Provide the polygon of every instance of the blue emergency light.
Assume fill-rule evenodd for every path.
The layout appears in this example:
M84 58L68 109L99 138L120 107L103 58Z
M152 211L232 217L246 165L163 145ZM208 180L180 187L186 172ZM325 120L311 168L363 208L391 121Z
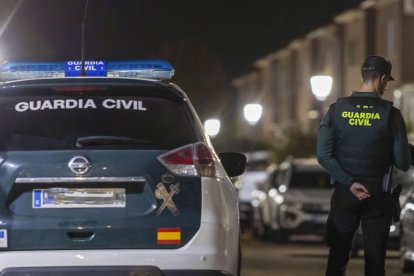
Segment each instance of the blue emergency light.
M174 74L174 69L169 62L162 60L138 60L116 61L107 61L98 60L94 61L84 61L84 77L114 77L137 78L150 79L167 80L171 79ZM65 62L6 62L1 65L0 70L0 80L4 81L28 79L41 78L51 78L78 77L82 75L82 61L67 61Z

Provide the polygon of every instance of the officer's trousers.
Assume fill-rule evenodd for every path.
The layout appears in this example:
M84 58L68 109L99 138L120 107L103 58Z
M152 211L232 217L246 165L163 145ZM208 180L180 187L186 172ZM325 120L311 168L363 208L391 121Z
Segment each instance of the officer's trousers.
M346 275L346 268L350 257L350 253L352 248L354 235L360 223L363 233L365 264L365 276L381 276L385 275L385 263L387 243L389 235L389 230L392 220L392 198L389 193L377 192L371 192L371 197L360 202L345 185L335 184L335 190L331 199L331 209L328 217L327 226L327 241L329 249L329 254L326 272L326 276L341 276Z

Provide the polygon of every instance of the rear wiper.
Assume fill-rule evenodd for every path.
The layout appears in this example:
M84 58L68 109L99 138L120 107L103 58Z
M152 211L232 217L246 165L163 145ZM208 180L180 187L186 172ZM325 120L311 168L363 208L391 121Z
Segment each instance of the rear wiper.
M132 138L128 137L114 136L87 136L85 137L79 137L76 142L76 146L79 147L95 146L104 145L142 145L151 143L148 140Z

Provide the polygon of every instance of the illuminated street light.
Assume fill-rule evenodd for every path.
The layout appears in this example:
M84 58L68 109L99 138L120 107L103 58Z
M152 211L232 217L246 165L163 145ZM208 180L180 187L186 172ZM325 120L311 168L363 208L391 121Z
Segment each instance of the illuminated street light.
M219 133L220 129L220 124L221 126L220 120L216 119L209 119L205 121L204 126L206 132L209 136L213 138L214 137Z
M314 110L309 110L307 114L309 119L313 120L318 119L319 115L319 111L312 109Z
M262 113L262 106L259 104L246 104L243 109L244 117L249 124L251 125L255 125L260 120Z
M316 98L316 99L320 101L324 101L329 95L331 91L333 80L331 76L324 76L320 75L318 76L312 76L310 80L312 92Z
M400 108L402 97L402 92L399 90L395 90L393 93L394 99L394 103L395 107Z

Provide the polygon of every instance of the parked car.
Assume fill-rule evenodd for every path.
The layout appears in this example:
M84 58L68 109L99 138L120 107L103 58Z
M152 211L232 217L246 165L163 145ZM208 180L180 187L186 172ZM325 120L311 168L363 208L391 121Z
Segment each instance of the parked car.
M271 202L272 198L268 195L271 190L277 188L276 180L278 171L278 166L275 164L271 164L266 170L267 177L265 181L257 183L256 190L253 191L252 196L252 232L254 237L259 239L266 240L272 239L271 220L271 211L271 207L273 206Z
M401 184L402 190L400 196L400 204L402 208L405 203L406 202L414 183L414 167L410 167L410 169L406 172L400 170L395 167L393 172L392 181L393 185ZM401 227L400 222L393 222L390 228L390 233L389 237L388 246L391 249L400 249L400 239ZM360 226L355 234L351 256L355 257L358 256L360 250L363 249L363 236L362 231Z
M268 196L271 198L270 203L270 229L279 241L286 241L290 234L315 234L325 236L326 232L326 222L330 206L330 198L334 189L330 183L330 177L318 163L316 158L289 158L280 164L278 173L276 179L276 188L269 189Z
M403 197L400 197L400 201L402 205L401 214L401 218L398 229L399 231L400 250L401 268L403 272L414 272L414 167L411 167L407 173L407 184L406 182L407 190Z
M240 175L244 171L245 156L237 153L224 153L217 155L194 109L185 93L177 86L168 81L175 71L168 62L161 61L89 61L4 63L0 68L0 198L0 275L240 275L240 231L237 192L229 177Z
M258 183L265 181L267 176L266 171L266 167L268 166L270 153L267 151L257 151L253 152L245 153L247 159L246 168L245 172L239 177L237 186L238 188L238 196L239 202L240 220L241 226L244 228L250 227L252 224L252 208L253 192L256 190Z

